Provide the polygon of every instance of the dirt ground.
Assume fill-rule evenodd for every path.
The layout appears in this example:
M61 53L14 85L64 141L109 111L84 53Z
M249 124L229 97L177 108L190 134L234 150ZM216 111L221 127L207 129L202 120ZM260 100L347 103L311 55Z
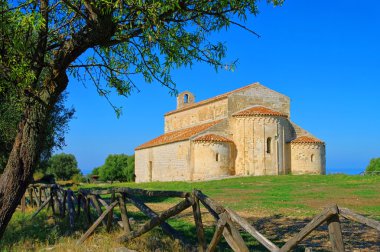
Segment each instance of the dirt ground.
M309 217L294 217L290 218L282 215L265 215L265 213L242 212L237 212L241 216L247 219L253 227L278 246L282 246L287 241L298 233L305 226L313 219ZM374 229L353 221L340 217L342 231L346 251L365 252L380 252L380 232ZM311 248L314 251L331 251L327 224L324 223L306 237L294 251L303 251L307 248ZM202 209L202 219L205 227L211 227L215 226L216 222L206 209ZM193 219L192 211L188 209L174 218L182 219L192 223ZM149 206L159 212L169 208L171 204L159 203L161 204L152 204ZM257 247L252 248L256 251L267 251ZM242 234L246 231L238 228Z

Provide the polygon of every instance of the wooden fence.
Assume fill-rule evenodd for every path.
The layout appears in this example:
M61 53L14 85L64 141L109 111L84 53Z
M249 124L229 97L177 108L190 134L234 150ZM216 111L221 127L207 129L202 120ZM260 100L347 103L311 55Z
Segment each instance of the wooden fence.
M288 240L283 246L279 247L268 239L256 229L244 218L231 209L224 207L198 190L192 192L168 191L152 191L130 188L116 188L105 190L87 190L81 189L75 193L71 189L66 190L57 185L50 185L34 184L29 187L21 203L21 208L25 209L26 204L39 207L30 218L34 218L45 206L51 207L53 214L63 217L67 216L72 229L77 218L83 214L87 223L90 227L77 242L78 245L84 242L95 230L101 224L109 231L112 225L119 225L123 230L123 234L117 239L121 242L127 242L149 231L158 226L171 237L180 241L184 248L190 251L214 251L223 236L230 247L235 251L250 251L243 239L239 230L243 230L252 236L269 251L279 251L283 252L292 250L314 230L322 224L327 222L332 251L344 251L344 246L340 221L340 216L366 225L380 231L380 222L368 218L336 205L329 206L316 216L293 237ZM165 221L191 207L192 209L198 243L197 246L190 243L176 230ZM158 213L147 206L141 199L156 198L158 197L173 198L182 198L179 203L162 212ZM145 215L150 219L133 231L130 225L126 203L131 203ZM215 232L210 242L206 241L204 228L201 213L201 204L206 208L216 221ZM98 217L94 222L91 218L91 208L97 213ZM121 220L113 213L115 207L119 207ZM111 195L110 202L105 200L104 195Z

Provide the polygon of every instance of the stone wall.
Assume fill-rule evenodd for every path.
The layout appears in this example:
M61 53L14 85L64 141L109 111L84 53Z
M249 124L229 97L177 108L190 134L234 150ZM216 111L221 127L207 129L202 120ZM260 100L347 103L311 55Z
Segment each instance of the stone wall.
M228 113L230 117L234 113L255 105L260 105L288 115L290 118L290 98L286 96L258 84L251 87L251 88L238 92L231 94L228 98Z
M325 174L326 170L325 165L325 145L320 143L290 143L291 161L291 173L296 175L299 174Z
M185 141L153 147L136 151L136 182L156 181L195 180L211 179L217 177L228 175L275 175L292 173L293 174L325 174L325 145L318 143L305 144L299 143L288 143L300 136L312 136L310 133L290 121L290 98L257 83L214 98L196 103L194 95L187 91L180 94L177 99L177 110L165 114L165 133L171 132L222 119L224 120ZM278 116L254 116L242 117L232 116L235 113L256 105L263 106L287 115L289 118ZM207 133L211 133L231 139L234 143L225 143L191 142L194 138Z
M163 181L177 181L190 180L190 141L183 141L181 142L173 143L140 150L136 150L135 168L136 182Z
M234 92L223 98L214 100L211 100L200 105L196 105L193 107L195 99L193 94L187 91L180 94L177 98L177 108L179 111L165 115L165 133L182 129L211 121L230 117L233 113L254 105L261 105L279 112L284 113L290 116L290 99L286 96L265 87L259 84L256 84L242 91ZM184 102L187 94L187 103ZM187 106L191 106L191 108L186 109Z
M193 108L177 112L173 114L165 115L165 133L182 129L217 120L222 119L227 117L227 103L228 101L226 97L225 99L220 100Z
M190 106L195 103L195 99L194 95L190 92L189 91L185 91L179 94L178 93L177 100L177 109L180 109L185 107Z
M254 117L239 117L233 118L231 127L233 131L233 140L236 145L237 150L237 155L235 163L235 170L237 175L269 175L286 174L286 169L284 131L283 120L279 117L266 117L256 116Z
M233 143L223 142L194 142L193 145L194 168L193 173L192 180L199 180L210 179L235 174L234 167L234 163L236 152L235 148Z

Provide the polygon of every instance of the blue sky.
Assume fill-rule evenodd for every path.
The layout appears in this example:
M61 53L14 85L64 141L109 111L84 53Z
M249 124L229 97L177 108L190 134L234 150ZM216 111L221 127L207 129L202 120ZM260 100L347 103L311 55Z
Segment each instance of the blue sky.
M291 98L291 120L326 142L327 162L327 172L343 172L353 174L361 172L373 157L380 157L380 51L380 0L362 1L325 1L287 0L283 6L274 8L263 1L259 4L261 13L255 17L250 17L245 24L263 36L259 38L237 27L214 35L212 39L225 42L228 48L227 62L238 59L237 69L233 72L225 71L215 72L213 68L205 64L195 64L192 69L183 68L172 71L179 92L188 90L194 93L198 101L256 82L287 95ZM104 98L99 97L89 82L86 88L71 77L68 89L69 97L66 104L76 109L76 118L70 122L70 130L66 136L67 146L61 151L74 154L77 158L80 167L84 173L90 172L93 168L101 165L109 154L123 153L132 154L135 147L163 133L163 113L175 109L177 99L170 95L168 90L156 83L148 84L141 81L137 83L141 92L135 92L128 98L112 96L113 103L123 107L123 114L119 120Z

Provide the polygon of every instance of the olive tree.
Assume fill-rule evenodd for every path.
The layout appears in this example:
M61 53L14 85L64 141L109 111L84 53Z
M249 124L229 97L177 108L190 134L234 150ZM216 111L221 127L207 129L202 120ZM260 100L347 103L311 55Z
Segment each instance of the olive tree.
M225 55L226 49L222 43L209 41L209 34L236 25L248 30L243 24L248 14L258 14L256 0L188 0L167 0L161 1L145 0L62 0L58 1L36 0L4 1L0 0L0 92L9 89L16 94L18 102L22 109L22 115L6 167L0 179L0 237L1 237L32 177L33 172L41 153L50 113L69 83L69 75L84 81L91 81L96 87L99 93L107 99L112 89L120 95L126 96L139 87L134 76L142 76L146 82L157 82L170 89L173 94L177 91L171 76L171 69L183 66L190 66L195 62L205 62L216 68L224 66L222 60ZM282 0L267 0L268 3L281 4ZM120 109L112 105L119 115Z

